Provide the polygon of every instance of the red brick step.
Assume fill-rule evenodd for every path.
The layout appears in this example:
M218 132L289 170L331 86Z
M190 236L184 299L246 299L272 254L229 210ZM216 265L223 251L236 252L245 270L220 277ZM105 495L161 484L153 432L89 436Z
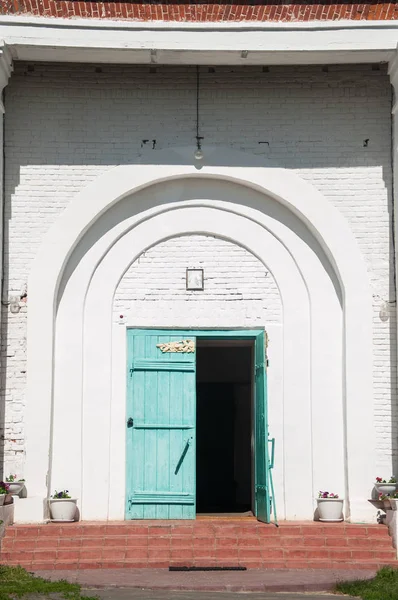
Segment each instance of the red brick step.
M113 568L167 568L171 566L244 566L248 568L263 568L376 569L386 564L398 565L397 557L387 527L383 525L372 525L304 523L282 523L279 528L252 520L215 520L181 521L140 521L97 523L84 522L71 524L19 525L7 527L1 546L0 563L12 565L18 564L33 570Z

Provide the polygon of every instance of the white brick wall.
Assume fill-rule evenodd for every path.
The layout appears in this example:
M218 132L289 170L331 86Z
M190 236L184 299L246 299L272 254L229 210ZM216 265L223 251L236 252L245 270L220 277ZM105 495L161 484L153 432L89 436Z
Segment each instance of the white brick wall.
M164 324L193 323L193 313L195 317L195 323L204 323L208 326L228 323L232 326L258 327L280 322L282 309L279 291L271 274L258 259L246 250L230 242L209 236L197 235L190 235L168 240L151 248L140 256L131 266L122 279L115 294L114 307L114 319L117 323L121 315L125 315L130 312L129 320L136 325L145 325L159 323L159 319L163 320ZM204 291L186 291L186 271L187 267L204 268Z
M340 209L349 222L368 263L374 294L374 389L376 425L378 434L378 463L382 474L389 475L391 454L398 463L395 321L381 322L378 313L382 300L394 300L392 268L391 217L390 121L391 93L385 67L375 71L370 65L319 67L270 67L269 71L260 67L202 69L201 102L201 131L205 145L229 146L262 156L265 165L289 168L311 182ZM167 68L60 65L35 64L34 69L23 63L17 65L6 93L6 242L5 267L6 295L20 294L26 282L30 265L44 233L77 191L105 170L117 164L134 162L141 153L150 154L153 139L157 148L195 144L195 71L193 67ZM5 409L1 408L0 419L5 425L7 470L22 461L26 312L12 315L3 306L2 349L2 386Z

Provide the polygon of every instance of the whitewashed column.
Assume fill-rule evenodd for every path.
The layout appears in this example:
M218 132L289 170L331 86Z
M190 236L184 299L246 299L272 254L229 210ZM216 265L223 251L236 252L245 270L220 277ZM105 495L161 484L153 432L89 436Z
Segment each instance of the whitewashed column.
M398 218L398 169L398 48L394 57L390 62L388 72L390 77L390 81L393 88L392 122L392 151L393 185L393 189L394 195L393 199L395 219L394 226L397 232ZM398 250L396 247L395 251L396 275L398 274L397 265L397 254Z
M4 200L3 196L4 184L4 152L4 115L5 109L3 100L4 94L3 95L4 89L8 83L12 70L12 60L10 52L4 43L0 42L0 279L2 282L3 276L3 258L2 254L3 250L3 237L4 233L3 214L3 206ZM0 412L4 417L5 407L4 405L0 407ZM1 325L1 310L0 312L0 327Z
M13 68L12 59L11 55L6 45L0 42L0 277L2 278L3 274L2 271L3 259L2 255L3 241L3 204L4 200L3 196L4 180L4 162L3 158L4 140L4 117L5 109L3 99L3 95L4 89L7 85Z
M396 233L398 230L398 48L394 57L389 64L389 71L390 81L393 88L392 123L392 161L393 191L394 221L393 225ZM396 549L397 523L395 516L393 522L388 523L390 532L394 541L394 546ZM395 298L398 293L397 287L398 277L398 249L395 244L395 287ZM394 423L393 430L394 432Z

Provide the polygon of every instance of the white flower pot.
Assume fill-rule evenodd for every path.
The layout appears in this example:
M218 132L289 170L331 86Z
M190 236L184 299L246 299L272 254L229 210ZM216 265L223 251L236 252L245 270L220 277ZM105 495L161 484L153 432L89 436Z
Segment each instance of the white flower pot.
M49 502L50 512L52 520L67 521L74 521L76 513L77 505L76 507L77 499L56 498L58 499L50 499Z
M0 494L0 505L1 507L4 503L6 494Z
M387 495L388 494L394 494L398 485L395 483L375 483L374 486L378 493L381 494Z
M8 493L12 495L17 495L21 492L24 487L25 483L23 482L13 482L9 483L9 489Z
M343 521L343 509L344 499L340 498L318 498L317 500L318 506L319 520L329 522Z

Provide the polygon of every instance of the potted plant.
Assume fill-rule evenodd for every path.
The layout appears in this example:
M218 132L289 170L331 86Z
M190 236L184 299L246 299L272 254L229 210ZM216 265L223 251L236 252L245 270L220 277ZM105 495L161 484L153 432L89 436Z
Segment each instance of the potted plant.
M320 491L317 500L319 519L321 521L330 522L343 521L343 509L344 499L339 498L338 494Z
M9 485L9 494L14 495L18 495L22 490L25 484L25 480L23 479L19 479L18 480L17 475L12 475L11 473L6 479L6 481Z
M381 494L383 493L379 494L379 499L383 504L384 511L385 510L390 509L392 508L391 503L391 498L389 494Z
M374 485L374 486L379 494L388 495L394 494L396 490L397 486L397 481L395 477L391 477L388 481L380 477L376 477L376 481Z
M390 496L382 495L380 495L380 499L383 499L385 509L392 509L393 511L397 511L397 509L398 493L396 492Z
M71 498L68 490L64 490L59 492L57 491L50 497L49 502L50 513L52 521L62 521L71 522L75 520L77 505L76 507L77 499Z
M6 498L6 496L9 492L9 487L8 483L1 481L0 482L0 505L1 507L4 503Z

